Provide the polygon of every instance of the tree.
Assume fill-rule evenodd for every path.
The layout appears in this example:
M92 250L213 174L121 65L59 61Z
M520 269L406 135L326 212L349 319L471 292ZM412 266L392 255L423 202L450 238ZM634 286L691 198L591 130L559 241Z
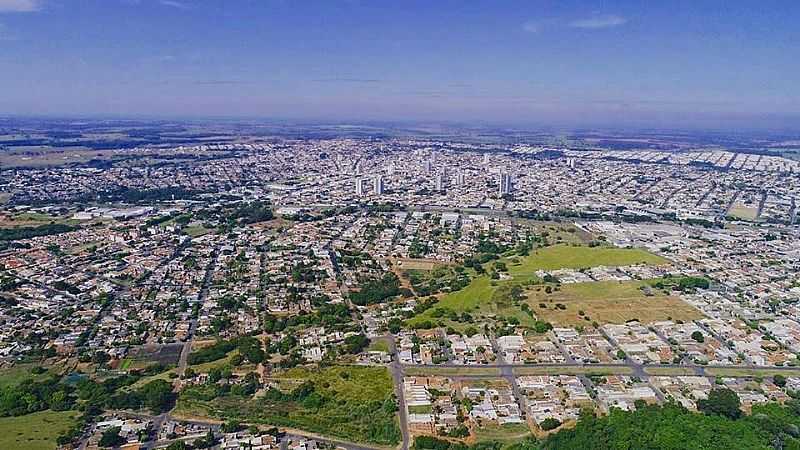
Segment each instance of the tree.
M222 432L227 433L234 433L240 430L241 427L239 421L235 420L232 419L222 424L221 429Z
M166 450L188 450L187 444L183 441L175 441L168 446L167 445Z
M103 432L99 441L99 447L111 448L119 446L126 442L125 439L120 436L119 433L121 431L121 427L112 427Z
M698 402L698 409L707 414L712 414L721 415L733 419L735 419L741 416L741 412L740 408L741 404L738 395L733 391L727 388L718 388L710 391L707 399L703 399Z
M540 428L545 431L549 431L559 427L561 423L559 420L552 417L547 417L549 418L544 419L540 425Z
M699 331L695 331L691 334L691 338L697 342L699 343L703 343L704 341L704 337L702 333L698 330Z
M149 407L152 411L157 413L165 411L169 409L174 399L174 395L172 391L172 385L168 382L164 380L154 380L144 385L140 391L145 406Z
M773 381L775 385L779 387L784 387L787 382L786 377L780 374L776 374L773 378Z

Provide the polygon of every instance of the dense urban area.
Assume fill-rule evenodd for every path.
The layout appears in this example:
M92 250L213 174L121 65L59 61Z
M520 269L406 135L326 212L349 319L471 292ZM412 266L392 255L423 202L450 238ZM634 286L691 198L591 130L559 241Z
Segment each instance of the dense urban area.
M206 136L181 143L126 142L100 149L95 143L107 139L78 133L73 144L55 147L43 136L8 132L0 141L0 437L0 449L46 450L61 448L301 450L327 449L510 450L603 448L683 448L800 449L800 230L796 203L800 195L800 161L777 152L728 150L722 145L667 147L634 140L617 149L598 141L535 143L415 136Z

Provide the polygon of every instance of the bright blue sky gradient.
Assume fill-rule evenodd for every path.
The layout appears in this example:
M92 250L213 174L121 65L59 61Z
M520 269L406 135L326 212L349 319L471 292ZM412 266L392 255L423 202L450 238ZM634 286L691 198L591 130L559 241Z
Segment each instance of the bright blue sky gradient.
M490 1L114 0L0 0L0 114L154 116L238 116L340 120L425 120L525 124L743 127L795 127L800 121L800 1L731 0L607 1L534 0L515 2Z

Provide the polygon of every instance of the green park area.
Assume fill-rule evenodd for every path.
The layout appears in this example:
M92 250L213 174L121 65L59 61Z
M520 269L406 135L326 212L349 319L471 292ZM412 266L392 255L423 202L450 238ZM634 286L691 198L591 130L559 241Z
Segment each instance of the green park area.
M484 264L487 272L495 267L504 267L505 271L495 280L489 273L474 277L465 288L443 295L436 304L408 321L409 326L423 328L441 323L456 329L466 329L470 318L474 320L499 317L512 318L523 325L533 326L538 319L539 311L534 305L539 303L537 288L544 294L544 282L535 273L541 270L574 269L578 270L601 266L625 266L639 264L657 265L668 263L665 259L641 249L560 244L536 249L526 256L512 256ZM680 313L686 306L683 302L663 294L656 298L646 296L635 283L627 284L616 284L604 282L594 282L558 287L559 303L572 302L574 311L552 313L548 316L553 319L566 319L568 314L577 317L579 310L591 309L598 312L612 305L617 310L617 314L598 314L599 321L615 322L629 320L622 312L632 304L638 304L637 314L642 309L666 310L678 307ZM583 318L575 319L570 316L567 324ZM648 315L642 314L641 320L648 319ZM596 306L588 305L593 301L598 301Z
M6 417L0 418L0 448L4 449L27 450L53 450L57 448L56 440L58 436L73 427L80 413L73 411L59 411L45 410L39 412L13 417Z
M189 418L201 417L222 420L236 420L242 423L279 426L298 429L348 441L391 446L399 443L400 433L397 421L392 379L386 367L344 366L330 366L317 369L295 368L273 373L270 379L270 386L252 395L239 395L232 392L222 392L217 385L198 386L185 389L181 394L174 413L179 416Z

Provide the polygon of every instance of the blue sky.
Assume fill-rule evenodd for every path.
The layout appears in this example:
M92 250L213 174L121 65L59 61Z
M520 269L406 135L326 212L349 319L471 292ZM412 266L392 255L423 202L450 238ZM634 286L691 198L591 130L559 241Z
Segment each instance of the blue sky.
M581 126L586 125L748 127L800 127L800 3L796 1L743 0L597 1L461 1L144 0L0 0L0 115L218 116L334 120L409 120Z

